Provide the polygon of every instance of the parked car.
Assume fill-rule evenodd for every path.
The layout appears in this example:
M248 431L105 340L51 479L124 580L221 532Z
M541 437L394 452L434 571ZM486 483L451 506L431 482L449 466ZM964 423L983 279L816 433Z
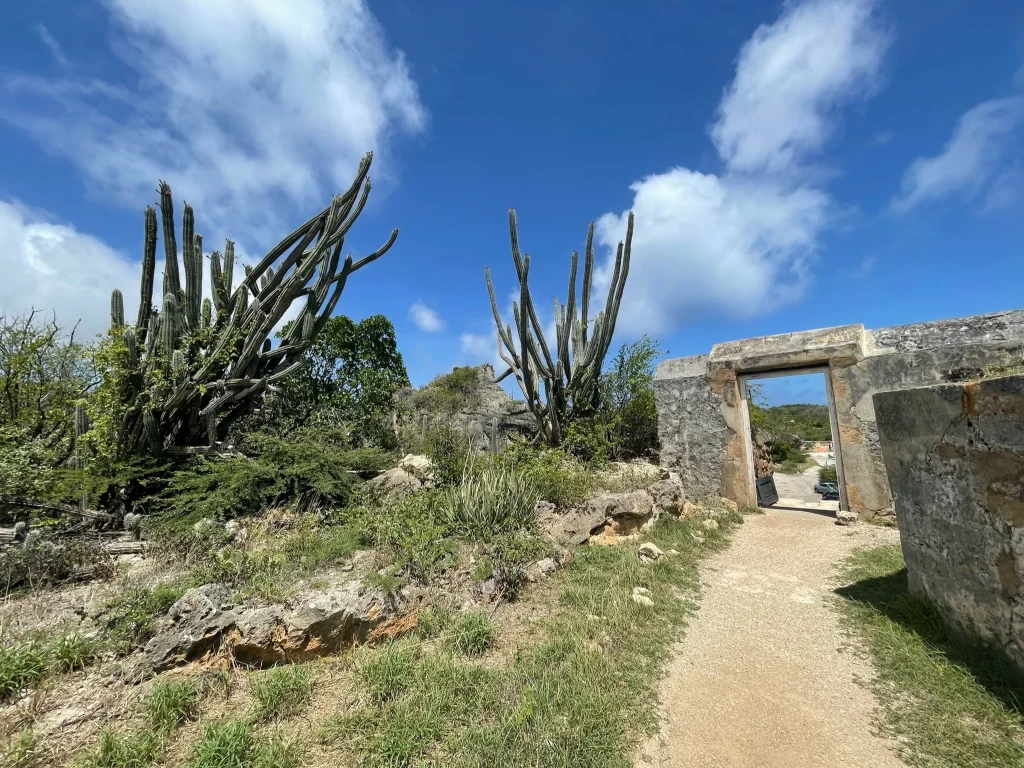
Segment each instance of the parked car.
M823 494L829 492L838 492L838 487L836 483L830 482L818 482L814 487L814 492L816 493Z
M821 495L822 501L839 501L840 499L838 489L839 488L835 488L824 491Z

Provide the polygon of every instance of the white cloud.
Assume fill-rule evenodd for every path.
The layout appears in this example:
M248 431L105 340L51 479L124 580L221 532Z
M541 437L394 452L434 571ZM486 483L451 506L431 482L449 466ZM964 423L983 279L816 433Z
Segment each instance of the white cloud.
M110 296L115 287L122 291L126 317L133 322L137 315L140 296L141 264L96 238L76 230L74 226L55 222L50 214L27 207L17 201L0 201L0 274L5 277L0 283L0 314L18 314L33 309L55 314L59 324L68 329L78 323L78 338L86 340L106 331L110 325ZM154 306L161 306L160 287L164 270L164 258L158 258L155 265ZM243 252L237 251L233 283L236 287L244 277L243 261L252 263ZM275 331L298 314L302 301L295 301L287 310ZM203 297L211 298L208 261L203 274ZM179 252L179 270L183 270Z
M417 327L421 330L429 333L438 332L444 329L446 324L437 312L429 307L421 301L417 301L409 308L409 317Z
M851 273L852 277L857 278L863 278L868 276L874 269L877 264L878 260L877 256L872 255L863 258L857 267Z
M137 311L140 267L98 239L78 231L70 225L54 223L44 214L13 202L0 201L0 272L4 277L0 284L0 312L17 314L34 308L47 313L55 312L58 322L68 330L79 320L78 338L87 339L106 330L110 324L110 295L113 287L120 287L125 295L126 313L132 317Z
M62 67L68 67L69 63L63 51L62 47L46 26L40 23L36 27L36 31L43 43L49 51L58 65Z
M813 0L801 3L788 3L782 16L772 24L760 26L739 53L736 76L724 94L711 135L721 157L733 171L788 171L808 153L820 151L832 134L835 108L852 97L871 93L877 87L879 70L889 37L873 19L874 3L870 0Z
M778 21L760 27L739 53L735 80L726 88L710 133L725 167L719 175L680 167L646 177L632 184L635 221L632 263L618 326L629 334L670 332L691 315L709 309L747 317L769 312L800 297L810 282L810 269L821 235L834 216L834 203L820 185L825 174L806 164L827 145L836 130L838 110L850 100L864 97L877 89L882 60L891 35L875 20L872 0L813 0L799 4L787 3ZM597 221L597 241L611 249L625 236L627 212L606 214ZM612 256L598 273L599 281L608 286Z
M922 204L954 197L969 201L989 190L989 203L1006 203L1006 158L1012 149L1021 145L1020 127L1024 113L1020 96L986 101L965 112L959 119L952 136L938 155L918 158L906 169L901 186L901 192L890 204L895 213L905 213Z
M478 365L485 363L490 363L498 374L504 372L509 366L503 361L498 353L497 344L497 335L496 331L489 334L476 334L467 332L460 335L460 356L467 364Z
M158 178L169 180L179 200L188 200L219 237L228 234L250 245L296 223L282 202L310 207L326 203L327 194L348 187L359 157L368 150L387 150L387 139L397 131L420 131L427 118L402 53L389 48L381 28L363 0L186 0L168 5L140 0L104 0L119 33L111 42L112 49L137 76L129 88L85 77L53 79L16 75L7 77L0 115L33 136L48 150L74 161L99 190L134 206L150 201ZM382 167L379 156L374 171L379 177Z

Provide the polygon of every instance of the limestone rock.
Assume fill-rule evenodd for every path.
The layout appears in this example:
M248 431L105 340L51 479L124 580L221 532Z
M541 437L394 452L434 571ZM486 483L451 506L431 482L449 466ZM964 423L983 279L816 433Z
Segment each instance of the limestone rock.
M407 454L398 463L397 467L403 470L422 482L432 482L434 478L434 469L431 461L426 455L412 454Z
M703 528L709 531L713 531L718 529L719 525L717 521L713 519L707 519L701 522Z
M395 467L384 472L368 481L367 485L379 492L382 496L394 498L407 496L422 488L423 484L419 478L402 467Z
M646 542L639 547L637 554L640 561L644 563L648 563L656 561L665 554L662 550L652 543Z
M559 567L555 559L549 557L536 562L526 568L526 577L531 583L537 581L554 573Z
M654 606L654 601L649 590L643 587L635 587L632 592L631 597L632 601L637 604L649 608Z
M651 497L655 511L677 516L683 513L685 505L685 496L682 483L677 480L667 479L662 479L649 486L646 490Z
M857 514L846 510L838 510L836 514L836 525L851 526L859 521Z
M581 545L587 542L593 532L605 524L606 517L605 510L584 505L583 507L573 510L553 520L544 528L548 534L561 544L567 546Z
M721 506L736 513L739 509L739 505L734 501L724 497L720 497L720 502Z
M206 584L187 591L168 611L170 626L151 639L145 648L145 666L157 672L184 663L201 658L219 646L222 634L236 619L231 592L224 586L217 584Z

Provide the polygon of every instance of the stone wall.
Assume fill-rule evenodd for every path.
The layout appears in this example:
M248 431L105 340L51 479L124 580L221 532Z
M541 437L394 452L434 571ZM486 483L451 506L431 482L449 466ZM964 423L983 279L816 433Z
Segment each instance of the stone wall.
M842 455L843 503L862 519L893 516L893 505L878 440L872 396L880 392L944 382L955 382L1012 367L1024 359L1024 310L867 331L859 324L716 344L710 354L665 361L658 368L655 379L662 464L680 472L691 499L715 499L722 495L741 504L755 504L752 487L753 473L746 449L746 424L737 379L744 374L819 366L826 368L834 399L838 435L834 436Z
M874 394L873 400L878 436L893 495L911 591L932 600L950 623L966 633L1002 649L1024 670L1024 375L1013 375L970 383L946 384Z

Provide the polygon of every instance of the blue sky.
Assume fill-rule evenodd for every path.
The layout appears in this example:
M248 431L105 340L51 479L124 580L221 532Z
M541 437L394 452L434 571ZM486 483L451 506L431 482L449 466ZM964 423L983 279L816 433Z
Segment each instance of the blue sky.
M564 296L570 253L582 247L589 221L596 220L601 268L624 230L625 211L636 212L633 262L618 331L619 342L650 332L672 356L702 353L723 340L856 322L875 327L1020 307L1024 299L1023 120L1024 9L1018 0L834 0L662 3L299 0L37 1L5 7L0 40L0 309L45 308L92 334L106 326L111 287L123 289L129 313L136 298L144 205L154 202L158 178L195 206L208 250L230 235L253 260L348 184L361 153L374 149L374 195L347 243L357 255L374 249L396 225L402 231L395 249L349 281L340 309L356 318L383 311L394 321L412 380L419 385L453 366L494 360L494 332L482 272L490 264L501 300L516 290L508 245L507 209L515 205L538 306Z

